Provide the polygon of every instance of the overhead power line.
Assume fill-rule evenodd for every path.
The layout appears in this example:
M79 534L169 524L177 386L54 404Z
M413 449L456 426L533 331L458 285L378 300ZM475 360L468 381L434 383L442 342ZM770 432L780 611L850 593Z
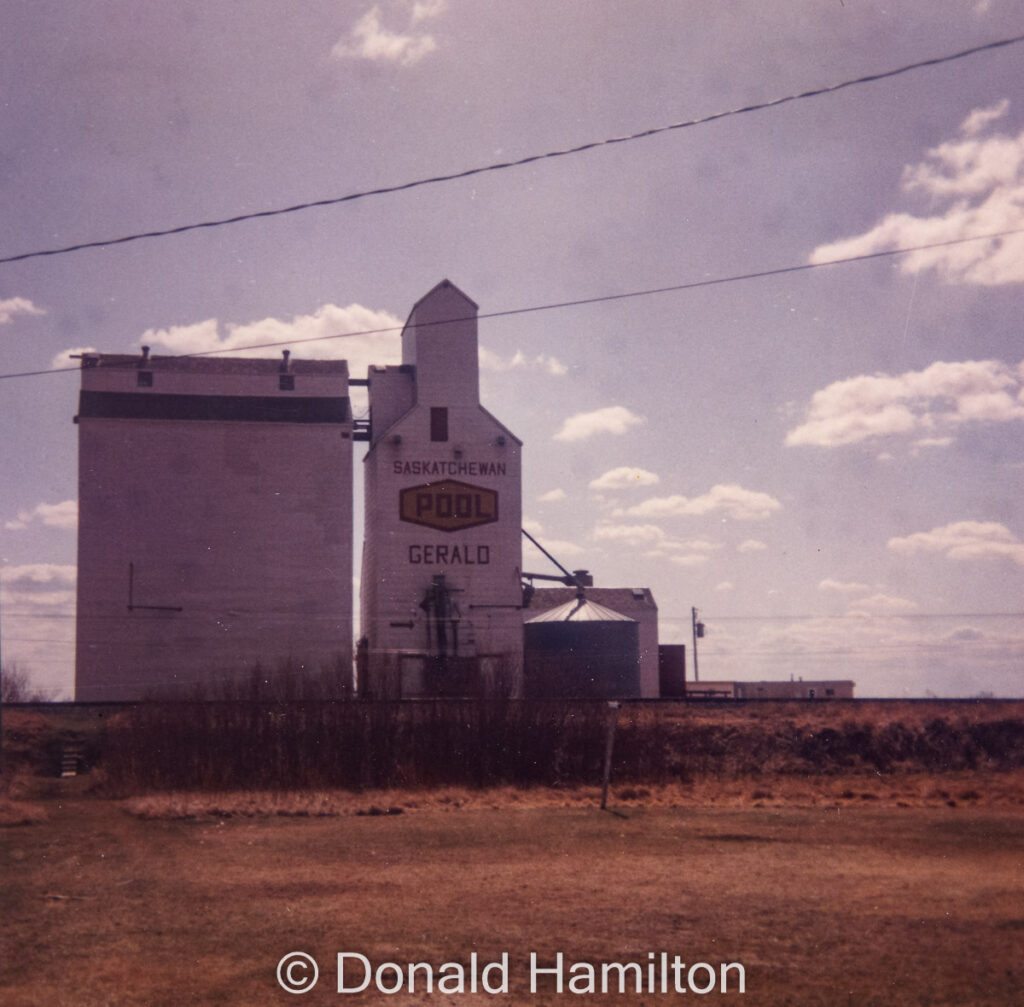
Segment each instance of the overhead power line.
M840 622L863 623L864 614L819 614L738 615L702 615L702 620L710 626L723 622L770 622L781 623L804 622ZM1002 611L974 612L930 612L870 613L876 619L912 620L916 621L962 619L1024 619L1024 612L1014 611ZM73 612L42 613L35 610L9 610L4 612L4 618L12 620L73 620L77 615ZM670 615L659 612L659 621L691 624L692 614ZM285 609L243 612L247 617L259 616L264 617L287 614ZM89 617L90 622L116 621L125 618L120 615L98 615ZM59 644L66 641L52 637L36 640L20 638L16 642L41 642ZM189 609L208 615L225 614L219 609ZM336 617L323 615L320 619L333 619ZM14 642L13 638L5 637L6 642Z
M722 622L790 622L812 621L831 622L854 622L863 621L864 614L847 612L838 614L783 614L761 615L703 615L703 621L710 625ZM961 612L905 612L871 613L873 618L880 619L916 620L981 619L1024 619L1024 612L1003 610L984 612L975 611ZM689 623L692 618L690 614L676 616L664 615L659 612L659 620L671 622Z
M980 241L991 241L1018 234L1024 233L1024 227L1008 230L896 249L884 250L820 262L812 262L659 287L502 310L423 324L428 325L449 324L476 319L483 320L589 305L689 290L802 272L827 267L890 257ZM192 354L180 354L181 357L196 358L228 353L235 353L361 336L377 335L401 331L402 325L385 327L310 337L296 338L239 346L224 347ZM0 374L0 380L79 371L80 367L74 366L4 374Z
M397 184L286 206L156 230L133 233L114 238L90 241L72 245L0 257L0 265L36 258L61 255L84 250L118 245L145 239L166 237L196 230L215 228L258 219L285 215L467 178L477 175L523 166L544 160L569 156L608 146L640 140L669 132L706 124L734 116L761 111L797 101L827 95L852 87L879 81L921 69L951 62L981 53L1014 45L1024 41L1024 34L990 42L943 56L935 57L883 71L808 90L691 119L649 128L626 135L593 141L567 148L550 151Z

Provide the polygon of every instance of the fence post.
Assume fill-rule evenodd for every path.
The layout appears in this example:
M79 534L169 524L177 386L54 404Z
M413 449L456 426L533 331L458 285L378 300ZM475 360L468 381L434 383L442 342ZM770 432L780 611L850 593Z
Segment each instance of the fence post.
M606 809L608 791L609 787L615 732L620 704L615 701L608 702L609 714L607 727L603 775L602 793L600 807L601 811Z

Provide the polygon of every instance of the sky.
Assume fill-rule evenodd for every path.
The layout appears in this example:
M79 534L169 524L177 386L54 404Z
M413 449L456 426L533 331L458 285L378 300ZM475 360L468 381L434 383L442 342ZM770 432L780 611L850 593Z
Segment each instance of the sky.
M1024 696L1024 236L1019 234L828 266L837 260L1024 228L1024 43L821 95L574 154L335 205L136 242L0 264L0 373L55 372L0 380L0 620L4 665L18 665L47 696L71 697L73 675L77 468L75 351L192 353L282 341L298 356L348 358L354 377L400 356L395 331L299 344L299 340L399 326L416 300L446 277L480 305L482 316L819 264L814 268L480 320L483 404L524 441L524 525L565 567L591 569L597 586L649 586L659 604L661 642L690 644L694 607L707 628L699 650L700 679L854 679L858 696ZM400 0L158 4L149 0L2 0L6 55L0 65L0 258L362 192L555 151L772 101L1024 33L1021 0L802 1ZM525 570L555 572L532 549Z

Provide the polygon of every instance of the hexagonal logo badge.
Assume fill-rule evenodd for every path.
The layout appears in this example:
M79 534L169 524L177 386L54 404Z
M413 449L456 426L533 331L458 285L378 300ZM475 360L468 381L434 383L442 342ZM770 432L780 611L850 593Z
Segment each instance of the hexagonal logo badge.
M453 480L444 480L440 482L405 488L400 493L400 517L403 521L447 532L453 532L496 522L498 518L498 492L492 489L476 486Z

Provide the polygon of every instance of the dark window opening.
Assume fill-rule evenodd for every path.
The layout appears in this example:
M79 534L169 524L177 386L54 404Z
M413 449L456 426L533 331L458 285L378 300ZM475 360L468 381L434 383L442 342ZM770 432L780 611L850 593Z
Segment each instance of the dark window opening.
M279 390L286 391L291 391L295 389L295 380L294 375L288 374L283 374L279 376Z
M431 441L438 442L446 442L448 439L448 411L447 407L431 407L430 412L430 429Z
M137 385L140 387L153 387L153 372L149 371L137 371Z

